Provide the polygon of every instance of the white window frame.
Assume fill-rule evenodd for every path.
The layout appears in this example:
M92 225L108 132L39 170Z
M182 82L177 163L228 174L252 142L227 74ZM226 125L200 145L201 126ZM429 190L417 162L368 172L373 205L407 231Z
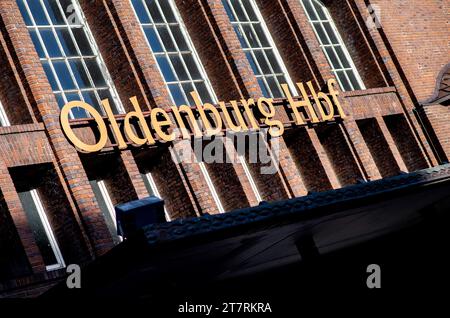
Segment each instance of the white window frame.
M214 202L215 202L218 209L219 213L225 213L225 210L221 202L218 194L211 179L204 162L199 162L200 169L204 177L208 187L212 195Z
M38 213L40 219L42 223L46 234L55 257L57 263L51 265L47 265L46 268L47 271L51 271L66 267L63 257L56 239L54 235L53 231L49 222L44 208L41 201L38 193L36 189L33 189L29 191L33 200L33 202Z
M288 86L294 95L298 95L298 92L290 75L282 58L264 19L258 6L254 0L249 0L250 3L258 19L262 29L268 40L269 41L270 47L273 51L276 60L279 65L284 76L287 82ZM242 23L248 23L246 22L238 21L238 16L236 13L234 8L230 2L230 0L223 0L227 1L228 5L232 11L237 21L229 21L233 26L238 24L240 32L243 32L241 26ZM257 76L255 73L255 77L261 77L263 80L268 90L270 90L271 96L273 99L273 95L270 88L265 79L265 75L260 68L259 63L255 65L259 71L262 76ZM246 41L248 48L241 47L244 52L248 51L251 53L254 60L257 61L257 60L253 52L253 49L245 38L244 37L244 41ZM275 74L279 74L274 71L270 62L266 57L266 62L273 72L266 75ZM276 82L280 85L278 88L284 96L284 92L280 84L284 84ZM246 11L244 12L248 20L251 21ZM264 47L259 43L262 49ZM257 40L259 41L259 37ZM269 47L265 48L269 49Z
M243 155L239 155L239 160L243 168L245 174L247 178L248 179L253 192L256 198L258 203L262 202L263 200L255 182L251 174L247 163Z
M155 53L153 51L144 30L144 26L151 26L155 23L141 23L138 15L133 5L130 0L131 7L132 7L144 37L146 39L147 45L155 59L156 64L163 79L172 102L176 104L174 99L171 94L168 84L188 83L199 82L203 81L210 96L214 104L218 102L217 96L214 91L198 54L192 41L179 11L173 0L167 0L174 14L183 36L188 46L189 51L183 51L179 50L178 45L171 32L170 33L170 38L177 47L177 52L188 52L192 53L193 59L199 71L202 78L201 80L193 80L189 71L187 73L189 80L182 80L171 82L166 82L162 71L156 59ZM167 51L161 38L158 32L155 33L162 46L164 55L168 56ZM171 62L169 60L169 65L173 74L178 76ZM181 91L186 100L190 101L183 89ZM147 6L144 6L148 16L151 17L150 13ZM188 69L183 59L180 60L187 71ZM161 12L163 12L160 7L158 2L156 2ZM163 23L168 26L170 23ZM163 14L163 18L166 19L166 18ZM160 22L155 24L161 24Z
M154 180L153 176L151 172L148 172L144 174L144 176L150 187L150 188L156 197L163 199L159 192L156 184ZM170 216L167 210L166 206L164 206L165 217L168 222L172 221L171 220Z
M82 65L85 71L92 88L86 89L80 89L73 72L68 62L71 59L66 56L55 58L50 56L40 32L36 32L36 36L46 57L40 59L41 63L47 62L51 70L54 79L59 89L55 91L52 90L55 95L60 94L66 104L68 101L65 94L75 93L79 95L80 100L85 101L82 92L93 92L98 100L101 101L98 90L108 90L117 108L117 112L121 114L126 113L121 102L105 63L96 44L92 33L83 12L77 0L71 0L76 14L79 21L77 25L86 32L86 36L93 54L92 56L88 56L82 55L78 43L74 41L75 48L80 55L72 58L92 58L97 64L106 82L106 86L100 87L95 86L91 75L86 66ZM27 26L29 32L43 28L47 28L51 30L60 51L65 54L64 49L55 30L55 25L51 19L42 1L40 0L41 6L45 8L44 13L50 25L39 26L35 22L34 17L28 4L28 0L16 0L22 2L28 14L29 18L33 23L33 26ZM49 60L59 60L64 61L69 71L71 79L75 85L76 89L64 90L58 77L53 65ZM67 17L63 14L64 25L72 34L71 24L68 22ZM57 2L60 12L64 12L58 0ZM75 118L71 111L69 115L71 119ZM102 107L100 101L100 108ZM87 112L89 118L90 116Z
M316 2L322 7L324 12L326 16L326 20L321 19L314 4L311 4L315 14L318 18L318 20L312 20L304 4L304 0L299 0L311 26L317 38L321 48L325 55L327 59L328 63L340 86L342 91L346 91L337 73L337 72L342 70L352 90L356 90L347 74L347 71L352 71L358 83L361 87L361 90L365 90L366 88L356 67L352 58L349 53L347 48L331 16L327 7L319 1L315 0L311 0L311 2ZM323 22L328 22L330 25L339 44L323 44L322 40L319 35L314 24L315 22L319 22L321 26ZM350 65L350 68L346 68L342 65L343 68L335 69L325 47L331 47L335 55L339 59L339 63L343 64L334 46L340 46L346 58ZM325 29L324 28L324 33L327 38L329 43L333 43Z
M11 125L4 109L2 102L0 100L0 127L4 127L11 126Z
M101 194L106 206L114 225L117 234L117 224L114 206L111 199L106 187L104 180L97 180L94 182L96 182L99 188Z
M217 103L218 99L214 91L204 68L193 43L187 31L187 29L181 16L178 9L173 1L174 0L167 0L171 8L175 15L175 17L186 42L195 62L207 90L211 98L213 103ZM206 181L215 203L220 213L225 213L224 209L210 176L203 162L199 162L201 171ZM152 26L154 23L146 24L140 22L138 15L132 3L130 3L136 16L136 18L139 24L144 37L145 38L149 49L155 57L155 55L144 31L144 26ZM159 71L163 79L172 102L176 104L170 92L168 84L173 83L182 83L183 81L172 82L166 83L163 73L158 63L156 62ZM156 35L163 47L164 54L167 55L167 52L164 46L164 43L156 31ZM171 63L168 63L173 73L177 74ZM150 18L151 15L146 5L145 7L146 13ZM170 32L171 40L178 46L178 45ZM193 81L189 72L188 71L189 82L192 83ZM182 92L186 100L189 100L183 89ZM183 59L181 59L184 67L188 70ZM159 3L157 1L158 7L162 13L162 11L159 7ZM178 52L184 52L179 50L178 50Z

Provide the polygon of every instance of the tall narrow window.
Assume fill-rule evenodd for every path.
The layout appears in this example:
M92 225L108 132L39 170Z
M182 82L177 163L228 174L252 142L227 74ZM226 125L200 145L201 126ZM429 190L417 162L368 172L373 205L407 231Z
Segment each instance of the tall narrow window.
M47 270L49 271L65 267L65 263L48 219L36 189L31 190L18 193L21 202L35 239L44 261Z
M0 100L0 127L10 126L10 123L8 119L3 106Z
M172 0L131 0L133 6L149 45L153 53L170 92L171 97L176 105L191 105L195 104L189 93L194 90L198 92L202 102L215 102L215 97L202 66L190 40L177 9Z
M301 0L303 7L314 30L322 48L335 75L339 83L342 90L347 91L365 89L364 85L356 68L340 35L328 10L319 0Z
M132 4L147 40L148 44L152 51L169 90L171 98L176 105L193 105L195 104L189 92L197 91L200 97L202 102L216 103L217 99L213 91L191 41L187 33L178 11L172 0L131 0ZM200 161L200 167L218 209L221 214L224 210L216 190L212 182L204 163Z
M81 100L91 105L104 115L103 109L100 105L103 99L108 98L114 113L122 113L123 109L93 39L82 13L77 0L16 0L31 36L33 42L53 91L60 107L70 101ZM83 109L73 108L71 114L71 118L85 118L89 116Z
M287 83L293 92L297 92L296 91L278 52L256 4L253 0L222 0L223 4L249 62L252 68L264 95L267 97L279 98L284 96L281 85Z
M97 201L102 212L106 223L112 236L115 243L120 243L121 239L117 234L117 227L115 211L112 201L108 192L105 184L103 180L91 180L90 183Z
M149 195L159 197L157 198L163 199L159 192L159 191L156 184L154 180L151 172L149 172L145 174L142 174L142 177L144 181L144 183L149 194ZM164 209L167 222L171 220L167 210L165 206Z

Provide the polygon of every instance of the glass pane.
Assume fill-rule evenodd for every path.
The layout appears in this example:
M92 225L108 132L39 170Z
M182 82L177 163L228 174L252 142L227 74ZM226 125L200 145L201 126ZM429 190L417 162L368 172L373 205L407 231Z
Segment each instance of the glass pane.
M114 114L118 114L119 113L118 108L116 105L115 100L112 96L110 91L109 89L106 89L102 90L98 90L97 92L100 98L100 101L102 101L106 99L108 100L111 108Z
M56 1L48 0L44 0L44 4L47 10L49 16L52 21L53 24L60 25L65 24L64 20Z
M354 90L360 90L361 88L361 87L353 71L354 70L350 70L346 71L348 78L349 78Z
M86 103L87 103L95 108L99 113L103 115L104 113L103 109L100 105L98 100L94 92L92 91L88 91L86 92L82 92L83 97Z
M177 22L175 16L169 2L170 1L164 0L160 1L159 2L159 3L167 22L169 23L173 23Z
M254 27L254 29L262 46L266 47L270 47L271 46L268 40L266 35L263 30L261 24L255 24Z
M53 65L58 78L61 84L62 88L62 89L66 90L75 89L76 87L70 75L69 70L66 65L67 64L63 61L53 61Z
M246 52L246 55L252 69L255 74L255 75L259 75L262 73L260 73L258 68L257 67L252 55L250 52Z
M60 0L60 2L63 12L65 15L68 21L69 25L79 25L81 22L80 18L79 18L74 6L71 0Z
M59 90L59 89L52 71L49 64L46 61L42 63L43 67L49 82L51 86L53 91L55 91Z
M317 22L313 23L314 28L315 28L319 38L319 40L321 43L322 44L330 44L329 40L328 39L320 22Z
M270 76L271 77L266 77L266 80L270 89L272 92L272 97L277 98L283 97L283 95L278 87L278 85L277 81L274 77Z
M263 74L271 74L272 72L269 65L265 59L263 51L257 50L258 51L254 51L255 56L258 63L260 67Z
M188 69L190 75L193 80L197 80L202 79L202 77L198 68L191 54L183 54L183 59L185 62Z
M167 82L171 82L176 81L176 78L171 68L167 58L166 56L158 56L156 59L163 75L166 81Z
M53 265L58 263L51 245L43 223L39 215L38 210L31 194L31 192L27 191L25 192L18 193L20 200L28 221L28 223L32 231L37 245L42 255L45 265Z
M29 7L35 21L36 25L49 25L49 23L47 19L44 11L39 1L33 0L35 1L27 1Z
M68 29L59 29L56 31L62 47L66 55L67 56L71 57L72 56L77 56L79 55L74 44Z
M342 88L344 91L348 91L352 90L352 89L344 73L344 71L339 71L335 73L337 75L339 79L342 84Z
M45 46L49 55L49 57L61 57L62 55L57 42L52 31L53 30L41 30L40 33Z
M72 110L71 111L74 118L87 118L88 116L86 112L83 108L75 107L77 108L72 108ZM65 95L67 96L66 97L68 101L68 102L73 101L78 101L82 100L79 95L78 93L69 93Z
M213 102L210 95L204 82L200 82L202 83L195 83L196 89L203 103L211 103Z
M195 103L190 93L193 91L195 91L195 89L191 83L183 83L182 86L185 93L188 99L190 105L194 105Z
M184 105L182 104L186 105L188 104L184 97L182 92L178 84L172 84L168 85L171 95L174 101L177 106Z
M70 65L76 81L80 89L87 88L91 88L92 86L86 73L82 63L81 60L70 60L69 63Z
M250 2L250 0L242 0L243 5L246 11L248 16L249 16L250 21L258 21L258 18Z
M91 48L91 45L83 29L81 28L73 28L72 31L74 35L75 40L77 43L82 55L88 56L93 55L93 52Z
M154 28L152 27L144 27L144 31L146 35L147 39L150 44L151 48L154 53L163 52L163 48L156 34L156 32Z
M165 48L168 52L174 52L176 51L176 47L171 38L168 30L166 26L158 26L157 29L162 41Z
M148 16L142 0L132 0L132 4L134 8L140 22L141 23L150 23L150 20Z
M249 25L242 25L242 27L247 39L250 46L250 47L255 48L260 47L259 43L258 43L256 35L252 29L253 28Z
M184 51L189 51L189 49L188 45L185 40L184 36L181 31L180 27L177 24L176 26L172 25L170 28L172 32L172 34L179 49L179 50Z
M243 49L248 48L248 46L240 29L239 26L236 25L234 26L233 27L237 35L239 40L242 47Z
M327 53L331 64L334 69L340 69L341 67L337 57L332 47L326 47L325 49Z
M325 22L324 21L323 26L330 39L331 43L336 44L338 44L339 43L337 37L336 37L334 29L333 30L329 22Z
M259 78L257 79L260 87L262 91L264 97L271 97L262 78Z
M95 59L84 59L85 62L92 79L95 87L103 87L107 86L106 81L100 68L99 65Z
M344 68L350 68L351 66L346 56L343 51L342 47L340 46L336 46L335 49L342 64Z
M240 1L238 0L231 0L231 3L234 9L239 21L248 21L248 20L240 4Z
M28 26L32 25L32 23L29 15L27 11L23 2L23 0L18 0L17 3L18 5L23 18L26 25Z
M183 65L181 58L177 55L173 55L169 57L171 61L176 73L177 73L179 80L183 81L184 80L189 80L189 77Z
M44 58L45 56L45 54L38 38L37 34L35 30L31 30L30 32L31 38L35 46L36 52L37 50L38 55L40 58Z
M316 14L315 13L311 3L311 0L302 0L304 5L306 9L306 11L311 21L312 20L316 20L318 19Z
M154 23L163 23L164 21L162 16L158 8L155 0L146 0L147 6L152 18Z
M266 56L267 56L272 67L275 73L282 73L282 70L280 65L276 58L273 50L271 49L267 50L265 50Z
M56 99L59 107L60 109L64 107L65 103L65 102L61 94L55 94Z
M321 20L326 20L327 18L325 14L323 6L317 1L316 0L312 0L313 3L319 16Z

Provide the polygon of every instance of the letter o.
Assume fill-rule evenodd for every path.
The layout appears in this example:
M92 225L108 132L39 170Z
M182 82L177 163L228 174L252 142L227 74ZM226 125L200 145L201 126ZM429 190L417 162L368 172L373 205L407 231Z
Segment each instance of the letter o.
M102 117L96 109L90 105L82 101L73 101L66 104L62 109L60 115L61 126L67 137L75 146L81 150L87 152L95 152L101 150L106 144L108 136L106 126L102 118ZM91 115L97 123L100 134L100 139L96 144L92 145L87 144L81 141L74 133L70 125L69 120L69 114L72 108L78 107L83 109Z

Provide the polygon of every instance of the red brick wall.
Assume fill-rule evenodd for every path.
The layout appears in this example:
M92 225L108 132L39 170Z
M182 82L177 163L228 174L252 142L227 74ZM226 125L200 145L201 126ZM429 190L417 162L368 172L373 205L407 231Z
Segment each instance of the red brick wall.
M396 0L371 0L367 3L380 6L381 12L381 21L382 29L390 43L415 96L419 101L428 99L433 93L438 75L443 66L449 63L449 53L450 39L448 26L450 3L445 0L429 0L425 1L417 0L404 1Z

